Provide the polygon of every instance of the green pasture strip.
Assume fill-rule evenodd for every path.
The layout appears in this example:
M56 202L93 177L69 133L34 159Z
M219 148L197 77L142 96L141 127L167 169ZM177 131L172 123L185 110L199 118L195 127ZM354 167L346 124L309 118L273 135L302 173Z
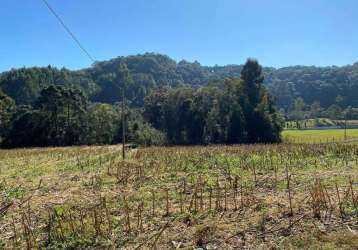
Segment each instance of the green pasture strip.
M347 129L347 135L346 139L344 129L330 129L326 130L286 130L282 132L282 137L285 142L292 143L317 143L336 142L340 142L346 140L344 139L350 140L354 139L358 139L358 129Z

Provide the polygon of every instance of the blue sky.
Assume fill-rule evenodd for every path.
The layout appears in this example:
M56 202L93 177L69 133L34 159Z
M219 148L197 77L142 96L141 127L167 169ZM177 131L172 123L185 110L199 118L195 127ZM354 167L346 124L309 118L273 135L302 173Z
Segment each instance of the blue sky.
M106 60L117 56L151 52L164 53L177 60L185 59L190 61L197 60L204 65L242 64L249 57L257 58L262 65L278 67L293 65L344 65L358 62L358 0L352 0L100 0L48 0L49 2L96 60ZM52 65L74 69L91 66L91 62L76 45L47 9L41 0L1 0L0 11L0 71L26 66L41 66Z

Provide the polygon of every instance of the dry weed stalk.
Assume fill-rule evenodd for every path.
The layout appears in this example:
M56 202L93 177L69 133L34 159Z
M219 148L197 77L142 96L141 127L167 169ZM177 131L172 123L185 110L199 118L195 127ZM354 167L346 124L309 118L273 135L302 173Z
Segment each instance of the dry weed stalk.
M288 169L288 167L286 163L285 173L286 171L286 176L287 188L289 203L290 211L289 216L293 216L292 197L291 190L291 184L290 186L291 178L291 174L289 174Z

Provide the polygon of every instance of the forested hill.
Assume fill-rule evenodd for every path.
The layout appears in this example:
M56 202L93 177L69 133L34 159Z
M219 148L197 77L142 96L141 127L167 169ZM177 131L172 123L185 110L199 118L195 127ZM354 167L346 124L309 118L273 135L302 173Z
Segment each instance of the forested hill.
M154 88L166 86L173 87L188 85L196 87L206 85L212 80L230 77L240 77L242 65L212 66L214 67L202 66L199 62L176 61L165 55L149 53L142 55L120 57L107 61L98 62L90 68L77 71L47 67L24 68L3 72L0 76L0 89L7 95L14 99L17 105L32 104L44 87L52 84L65 85L73 85L84 91L91 101L113 103L121 99L116 80L116 76L120 63L125 63L131 74L131 82L127 84L127 93L132 106L142 106L144 97ZM265 83L276 100L277 107L288 109L297 97L302 97L305 103L310 104L318 101L322 107L326 108L339 102L341 106L358 106L358 63L342 67L332 67L296 66L277 69L264 67Z

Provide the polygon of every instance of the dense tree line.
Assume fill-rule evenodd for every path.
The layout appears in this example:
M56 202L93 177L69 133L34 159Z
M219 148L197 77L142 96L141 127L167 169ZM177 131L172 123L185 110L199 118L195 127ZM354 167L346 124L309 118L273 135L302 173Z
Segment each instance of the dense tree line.
M13 115L16 108L15 103L11 98L7 96L0 90L0 145L1 143L1 139L8 135L8 132L11 126L12 115Z
M62 86L51 85L42 90L36 101L34 106L22 105L16 107L12 105L10 109L7 104L15 104L14 101L4 95L0 99L0 115L1 119L0 123L1 129L0 142L3 147L21 147L44 146L62 146L90 144L107 144L120 143L122 140L122 111L118 104L113 105L101 103L89 103L85 95L81 90ZM124 114L126 123L125 124L127 130L126 137L127 140L141 144L163 144L165 141L165 135L155 129L143 120L139 111L132 109L125 109Z
M91 96L98 91L98 87L91 77L86 71L72 71L65 69L59 69L49 66L48 67L38 68L40 67L28 68L14 69L10 71L0 74L0 89L15 101L17 105L33 105L39 96L42 89L51 85L57 85L70 87L72 86L81 90L88 96Z
M213 81L208 87L204 87L197 89L189 88L163 89L160 91L154 92L147 97L145 101L144 115L155 128L166 132L168 142L174 144L193 144L222 143L235 144L239 143L272 142L279 142L280 138L281 126L279 117L273 106L273 102L266 90L262 85L264 79L261 67L255 60L248 60L242 71L241 79L229 78L222 80Z
M286 120L298 120L321 117L335 119L358 119L358 64L341 67L309 67L297 66L278 69L270 68L263 68L259 78L260 88L266 86L272 97L261 90L257 101L244 85L251 80L244 77L245 67L241 65L215 66L211 67L203 66L198 62L176 61L164 55L148 53L143 55L120 57L107 61L97 62L91 68L75 71L51 67L14 69L0 74L0 140L2 145L15 146L35 146L110 143L118 143L121 139L121 112L118 106L122 99L122 90L125 89L127 99L128 131L128 139L148 144L159 144L164 142L189 144L202 143L234 143L264 141L278 141L277 136L269 135L253 137L257 133L251 129L278 131L277 119L272 103L285 114ZM256 112L271 115L265 116L250 115Z
M261 142L268 143L280 141L281 121L275 109L271 98L263 84L264 78L261 66L254 60L248 60L244 67L240 78L227 78L223 80L212 80L206 87L191 88L187 86L171 88L163 84L160 88L149 93L141 93L143 107L138 109L134 103L138 95L134 90L137 84L125 63L119 64L113 74L104 76L110 88L108 95L112 96L111 103L95 102L88 99L88 89L77 88L76 84L57 84L53 83L43 88L32 102L15 105L16 101L0 91L0 111L1 145L7 147L52 146L61 146L87 144L108 144L122 142L122 119L125 118L126 140L137 143L146 145L167 143L172 144L245 143L252 143ZM124 103L125 109L123 113L121 108L121 104L115 100L125 101L124 95L130 100ZM48 68L49 72L57 70Z
M186 61L177 62L164 55L148 53L143 55L120 57L107 61L97 62L92 67L77 71L72 71L65 69L57 69L52 67L36 68L24 68L10 71L0 74L0 89L15 101L17 105L33 105L43 88L50 85L74 86L84 92L91 102L100 102L113 104L121 100L118 90L121 84L118 80L117 73L121 65L127 65L132 81L127 85L128 103L131 107L143 107L145 98L153 89L166 87L175 88L184 86L198 88L207 85L210 81L228 78L240 78L243 65L215 66L211 67L203 66L196 62L191 63ZM278 69L270 68L264 68L263 73L265 77L264 83L274 98L277 106L286 113L292 113L297 98L302 98L306 105L319 104L322 109L327 110L333 105L337 105L344 109L349 106L358 107L358 63L342 67L311 67L297 66ZM338 104L336 98L340 99Z

